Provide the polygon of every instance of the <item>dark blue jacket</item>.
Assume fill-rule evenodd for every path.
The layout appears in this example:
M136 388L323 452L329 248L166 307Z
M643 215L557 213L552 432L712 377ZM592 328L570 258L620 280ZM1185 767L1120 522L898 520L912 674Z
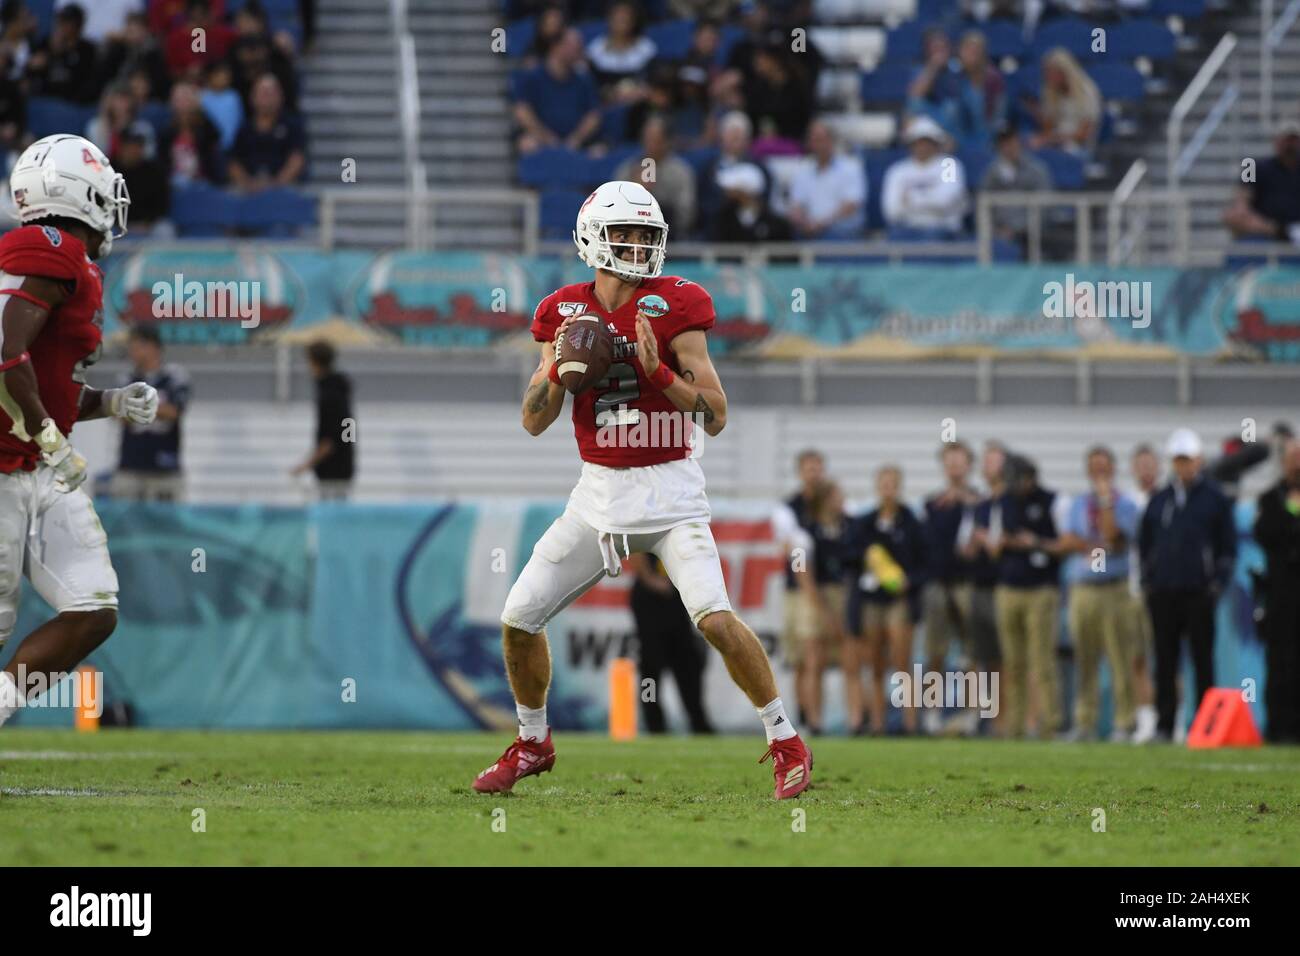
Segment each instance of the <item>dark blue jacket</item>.
M1052 512L1056 493L1036 486L1028 496L1020 497L1007 492L998 499L997 505L1001 510L1002 534L1008 536L1020 531L1028 531L1040 538L1054 539L1058 534ZM1013 588L1031 588L1055 585L1059 580L1059 561L1057 557L1043 550L1029 552L1003 547L997 561L999 583Z
M1202 476L1187 490L1183 507L1178 506L1173 485L1167 485L1152 496L1142 517L1139 532L1142 587L1150 591L1183 591L1200 592L1212 589L1221 594L1230 582L1236 560L1237 544L1232 501L1212 482Z

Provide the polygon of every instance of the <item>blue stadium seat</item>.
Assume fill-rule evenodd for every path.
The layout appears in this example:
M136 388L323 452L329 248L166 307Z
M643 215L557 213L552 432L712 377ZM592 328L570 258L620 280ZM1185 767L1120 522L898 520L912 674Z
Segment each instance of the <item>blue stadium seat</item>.
M1145 81L1141 73L1131 64L1121 63L1100 63L1087 66L1087 72L1096 84L1103 99L1130 102L1140 101L1145 96Z
M520 99L520 85L523 79L531 70L524 68L517 68L508 71L507 96L512 102ZM515 49L508 39L507 44L508 51Z
M37 23L37 38L42 39L49 35L53 22L55 0L27 0L26 6L35 16Z
M34 138L38 139L50 135L61 133L84 135L87 125L96 113L96 107L89 105L83 106L52 97L32 97L28 104L28 128Z
M1038 29L1033 39L1032 50L1036 57L1040 58L1051 49L1057 47L1063 47L1079 59L1092 59L1093 30L1099 28L1094 24L1079 18L1065 17L1042 24Z
M562 147L555 147L540 150L520 157L518 168L518 179L524 185L546 189L553 187L581 188L587 183L589 166L584 154Z
M745 31L739 26L732 24L728 24L722 27L716 62L720 65L725 64L732 48L745 37Z
M873 71L862 73L860 92L863 101L869 103L898 103L905 100L908 86L917 69L914 64L880 62Z
M1023 262L1025 256L1018 243L993 236L992 243L992 260L997 263L1016 263Z
M984 35L989 55L996 60L1007 56L1021 58L1027 52L1021 23L1009 20L990 20L984 23L966 22L954 27L950 34L955 44L968 31L977 31Z
M312 225L316 222L316 199L292 188L277 188L250 195L236 198L235 207L236 222L239 227L259 235L285 236L295 234L300 227Z
M984 173L992 162L995 154L991 149L980 147L973 147L960 150L957 154L957 158L962 166L968 189L974 189L983 179Z
M1109 29L1107 39L1107 47L1110 54L1129 61L1143 55L1155 60L1169 59L1175 55L1175 37L1172 31L1158 20L1137 19L1122 21Z
M689 51L694 29L694 22L688 19L676 19L650 25L646 31L646 36L656 44L658 58L675 60L684 58Z
M1065 190L1084 188L1085 180L1085 162L1081 157L1066 151L1054 149L1041 149L1034 151L1034 155L1047 166L1054 188Z
M582 203L587 197L587 192L568 189L549 189L542 191L540 198L540 229L543 239L567 239L571 237L577 212Z
M679 155L692 169L697 178L703 175L708 166L719 155L719 149L707 146L683 151Z
M640 156L641 148L637 145L633 144L613 148L606 155L599 157L586 158L586 177L583 183L589 185L594 185L614 179L618 168L624 161L630 158Z
M160 138L170 119L171 113L170 106L166 102L155 101L144 104L139 116L151 125Z
M1007 86L1006 94L1008 103L1014 104L1018 102L1021 96L1027 96L1037 100L1041 93L1041 69L1036 63L1021 66L1016 70L1006 76Z
M239 204L238 197L207 184L195 184L173 189L170 215L179 235L183 237L210 237L223 235L225 231L236 226L238 222Z
M1204 15L1205 9L1205 0L1153 0L1148 12L1153 16L1163 17L1172 16L1178 16L1190 19L1196 19Z
M922 49L923 29L920 20L911 20L887 31L884 57L882 62L915 64L922 59Z
M884 221L881 206L881 198L883 178L888 167L898 160L908 155L908 151L903 147L883 149L871 149L863 151L863 163L867 178L868 186L866 227L869 232L884 228Z
M530 17L507 24L506 30L506 55L511 58L522 58L533 41L536 29L536 17Z

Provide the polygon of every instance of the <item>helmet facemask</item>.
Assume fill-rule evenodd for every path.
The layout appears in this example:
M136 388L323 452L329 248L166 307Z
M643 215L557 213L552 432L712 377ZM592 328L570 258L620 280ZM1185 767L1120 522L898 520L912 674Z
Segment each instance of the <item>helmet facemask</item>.
M616 274L625 279L634 280L657 277L661 273L665 258L668 227L664 224L634 221L599 222L596 255L596 267ZM652 230L655 235L651 243L613 242L610 237L610 230L619 227L628 227Z

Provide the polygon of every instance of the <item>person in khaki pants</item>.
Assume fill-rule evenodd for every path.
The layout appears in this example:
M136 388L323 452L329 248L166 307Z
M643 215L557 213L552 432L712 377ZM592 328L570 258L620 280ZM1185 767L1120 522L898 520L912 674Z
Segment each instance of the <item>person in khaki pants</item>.
M1056 493L1039 487L1036 465L1021 456L1007 456L1007 492L994 504L1000 518L1000 533L990 534L986 527L981 529L987 551L997 560L998 571L995 604L1002 661L1000 691L1005 736L1015 738L1024 737L1031 675L1038 694L1039 737L1051 737L1061 729L1061 703L1056 658L1056 640L1059 606L1059 543L1052 511Z
M1111 741L1127 740L1134 729L1134 703L1128 616L1131 607L1128 586L1130 566L1129 545L1135 538L1139 516L1136 502L1114 488L1115 461L1113 453L1105 446L1095 446L1086 453L1084 467L1092 490L1071 502L1061 541L1063 549L1069 553L1064 574L1070 587L1069 626L1075 649L1077 682L1074 726L1070 737L1079 741L1096 738L1100 695L1098 676L1103 657L1109 665L1114 697L1114 717Z

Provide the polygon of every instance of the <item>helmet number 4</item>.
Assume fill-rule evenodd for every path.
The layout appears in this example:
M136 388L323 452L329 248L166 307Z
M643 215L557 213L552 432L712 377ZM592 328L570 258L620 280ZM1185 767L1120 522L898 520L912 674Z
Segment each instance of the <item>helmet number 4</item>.
M611 365L605 377L594 388L600 393L594 403L596 427L635 425L639 420L639 411L626 406L638 399L640 394L637 372L632 363L620 362Z

